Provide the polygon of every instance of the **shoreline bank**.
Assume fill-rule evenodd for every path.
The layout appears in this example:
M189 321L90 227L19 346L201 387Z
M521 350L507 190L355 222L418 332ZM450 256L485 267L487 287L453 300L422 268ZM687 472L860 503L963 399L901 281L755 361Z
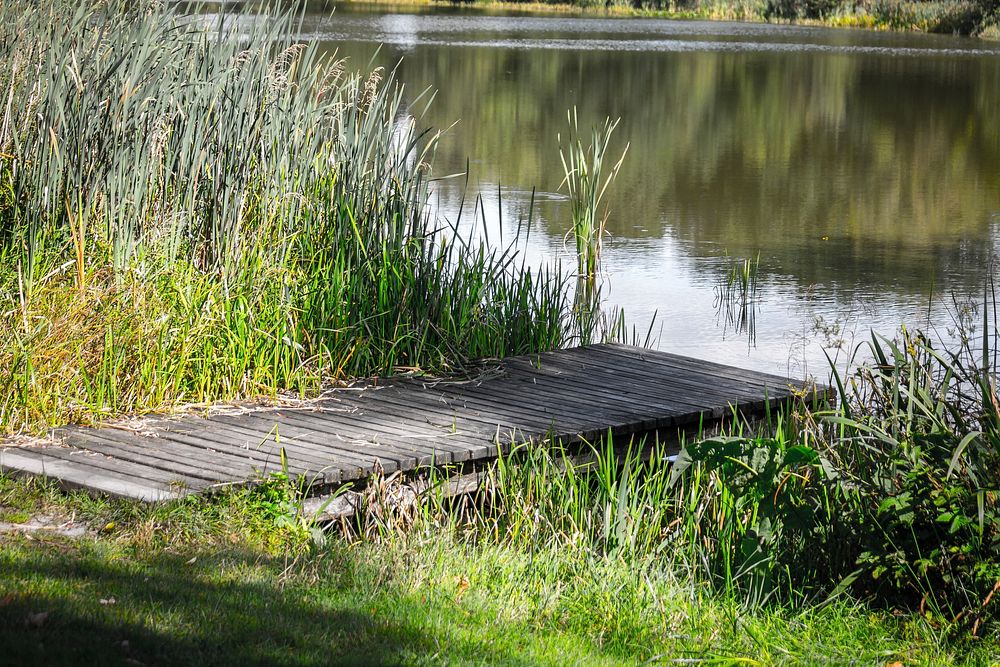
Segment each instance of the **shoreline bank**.
M653 7L606 3L578 4L571 2L514 2L507 0L476 0L469 2L458 2L451 0L343 0L341 4L353 6L369 6L494 11L512 15L539 16L547 15L619 18L660 18L674 20L724 21L904 32L965 36L992 41L1000 40L1000 10L987 0L976 2L868 2L855 4L839 3L835 1L825 3L790 0L770 0L763 2L693 0L688 7L672 3L665 7ZM817 12L820 3L829 9Z

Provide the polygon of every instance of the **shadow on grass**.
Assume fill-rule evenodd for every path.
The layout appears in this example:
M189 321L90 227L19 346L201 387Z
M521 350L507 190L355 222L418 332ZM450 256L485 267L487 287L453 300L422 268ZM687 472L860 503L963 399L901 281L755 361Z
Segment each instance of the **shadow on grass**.
M159 554L135 560L114 559L84 548L80 551L0 542L0 665L212 664L216 665L309 664L393 665L440 660L440 638L428 637L421 625L431 611L425 603L373 587L373 574L355 560L334 556L323 564L327 575L314 580L321 590L310 587L308 578L300 577L292 584L282 585L283 561L233 551L197 557ZM445 631L447 653L467 656L483 663L527 664L511 655L491 655L490 648Z

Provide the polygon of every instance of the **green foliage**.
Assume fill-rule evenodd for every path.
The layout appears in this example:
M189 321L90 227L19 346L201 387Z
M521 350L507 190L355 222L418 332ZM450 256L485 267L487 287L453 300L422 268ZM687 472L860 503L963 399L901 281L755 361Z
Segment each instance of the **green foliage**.
M838 0L767 0L763 13L763 19L768 20L773 18L782 19L795 19L799 18L812 19L822 18L829 15L842 5Z
M278 542L301 543L316 547L321 546L325 541L325 534L312 520L303 513L303 502L307 488L301 481L296 483L286 472L272 474L266 479L252 486L247 492L242 501L245 505L246 511L272 525L271 538Z
M833 26L917 31L947 34L989 36L995 32L999 17L997 0L542 0L542 4L565 5L590 10L647 14L677 18L694 18L749 21L799 21L818 22ZM503 4L530 4L532 0L507 0ZM468 0L473 3L490 4L489 0Z
M835 375L841 401L835 410L801 410L794 429L777 428L775 437L716 439L686 445L673 472L684 530L680 542L702 562L712 581L743 592L748 601L806 598L848 591L894 606L920 610L952 631L978 633L999 615L995 596L1000 588L1000 436L993 361L994 342L984 320L980 349L974 351L968 336L959 350L949 354L935 349L925 336L904 331L899 342L874 337L870 346L873 362L858 366L846 381Z
M574 239L577 263L577 277L573 311L579 344L590 344L595 333L603 328L606 332L614 331L617 323L605 321L601 307L601 288L598 277L608 215L607 209L601 211L601 205L607 190L618 174L628 150L627 143L621 156L605 175L605 162L613 133L619 122L606 119L603 126L591 128L590 142L585 148L581 137L576 108L567 111L569 130L566 147L562 145L562 135L558 135L560 157L564 175L560 188L566 187L571 207L572 228L569 233Z
M878 23L896 29L916 29L928 32L948 34L977 35L996 20L998 3L994 0L980 0L922 1L902 2L898 0L876 0L862 5Z
M12 158L5 155L0 155L0 234L10 230L4 229L9 225L9 221L13 216L14 208L16 204L14 190L14 175L12 167Z
M703 563L709 580L721 590L740 593L750 604L760 604L776 595L785 600L809 596L828 581L831 566L844 556L836 545L845 528L838 523L826 484L831 466L813 447L789 441L779 423L776 438L714 438L686 445L678 457L670 478L676 490L676 514L683 523L679 541L691 554L693 562Z
M841 465L856 504L848 508L856 517L860 553L857 585L883 598L917 604L947 621L976 629L984 619L998 614L993 600L1000 583L1000 435L992 347L997 342L986 327L985 309L980 351L974 352L967 341L956 353L940 352L922 335L904 330L899 342L874 337L869 346L876 363L862 367L850 379L851 393L842 395L842 413L826 418L835 428Z
M488 511L477 516L483 531L499 543L535 548L557 545L628 559L640 558L665 552L669 521L668 488L669 470L663 446L655 445L651 454L645 457L639 441L617 450L611 437L599 443L584 445L583 459L575 459L572 451L557 444L551 448L523 446L502 457L483 485L480 499Z
M724 275L715 289L715 307L718 315L725 320L725 325L734 327L737 333L746 333L750 342L754 340L756 332L756 312L759 306L757 291L760 265L759 253L753 258L732 260Z
M800 603L828 592L853 568L857 551L847 538L854 527L837 513L844 499L836 495L833 466L812 447L788 437L792 430L779 423L775 437L724 437L696 440L685 445L674 460L665 444L637 442L615 444L610 436L579 451L562 446L518 448L501 459L482 485L469 510L475 534L500 544L531 549L561 548L638 563L651 559L685 572L718 593L757 607L769 601ZM440 521L442 504L428 503L429 519Z
M997 0L873 0L862 2L845 2L841 0L767 0L761 15L764 20L829 19L836 23L853 16L864 26L866 17L873 27L885 27L900 30L918 30L926 32L949 34L977 35L996 20Z

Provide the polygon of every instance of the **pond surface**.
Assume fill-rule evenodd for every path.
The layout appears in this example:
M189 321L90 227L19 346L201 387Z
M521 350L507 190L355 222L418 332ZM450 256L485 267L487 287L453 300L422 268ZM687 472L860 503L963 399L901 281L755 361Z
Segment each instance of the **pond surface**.
M411 100L429 86L437 93L418 125L448 129L435 156L436 176L469 170L469 177L437 182L434 202L453 219L464 196L466 214L481 193L488 231L509 239L535 197L531 232L524 251L530 263L561 260L567 270L575 266L566 242L570 208L562 193L557 134L567 132L567 109L578 107L581 127L620 117L614 150L632 144L609 197L609 238L604 253L604 291L608 308L623 307L629 322L644 332L651 322L660 349L762 370L826 378L825 348L843 358L850 345L868 337L870 328L891 336L902 323L949 334L958 304L980 300L1000 243L1000 44L961 38L715 22L495 15L465 12L338 8L332 15L319 4L308 13L303 32L365 69L373 62L397 70ZM760 256L755 339L727 325L715 306L716 289L734 259Z

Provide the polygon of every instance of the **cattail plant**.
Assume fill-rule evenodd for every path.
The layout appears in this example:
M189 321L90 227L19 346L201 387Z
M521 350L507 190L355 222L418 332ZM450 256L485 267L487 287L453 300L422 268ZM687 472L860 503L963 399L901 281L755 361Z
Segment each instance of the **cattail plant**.
M606 119L603 126L592 128L590 144L585 147L580 135L577 113L575 107L567 113L569 128L568 145L564 147L560 136L560 156L565 176L561 185L566 187L571 204L572 218L572 233L575 244L579 276L593 278L599 271L600 257L608 212L600 210L601 202L608 188L617 175L628 149L628 144L605 176L605 165L612 135L619 122Z
M567 146L562 146L562 135L557 136L560 146L560 157L565 177L560 185L566 187L571 205L572 223L571 233L574 238L577 262L577 280L573 309L578 338L581 344L589 344L595 332L601 329L604 324L602 316L600 290L597 280L600 267L600 258L607 219L607 210L601 211L600 206L605 192L617 175L628 149L627 144L621 156L604 176L605 163L612 135L619 122L606 119L603 126L592 128L590 145L584 147L580 134L577 113L575 107L567 112L570 129Z

